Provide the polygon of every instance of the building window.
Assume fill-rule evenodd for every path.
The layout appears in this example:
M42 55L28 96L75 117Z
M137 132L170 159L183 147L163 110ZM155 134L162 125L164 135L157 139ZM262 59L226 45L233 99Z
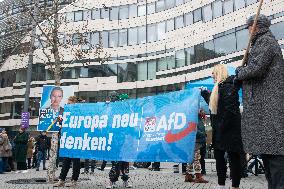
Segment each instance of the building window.
M207 22L212 20L212 15L213 17L212 13L212 9L211 4L209 4L207 5L202 8L203 18L204 22Z
M97 9L93 9L92 12L92 18L93 20L98 19L100 19L100 9L96 8Z
M138 32L137 31L137 27L133 28L129 28L128 31L128 45L136 45L138 40L137 39Z
M111 48L119 46L118 45L118 30L113 30L109 32L109 47Z
M245 7L245 0L235 0L235 10L237 10Z
M155 13L155 2L153 3L147 4L147 14L151 14Z
M175 0L165 0L166 4L166 9L169 9L174 7L175 5Z
M194 48L192 47L188 48L186 48L185 51L186 61L186 65L191 65L195 63L194 60Z
M257 2L259 0L247 0L247 6L253 4Z
M165 32L166 26L165 22L160 22L162 23L158 23L157 26L157 34L158 40L162 40L165 39Z
M127 29L121 29L123 30L119 30L119 46L126 46L127 44Z
M174 19L169 19L171 20L167 20L166 25L166 31L168 32L174 30L175 26L174 28Z
M215 48L215 52L216 52L218 56L222 56L228 54L229 54L236 51L236 40L235 33L232 33L227 35L214 39Z
M176 6L180 5L184 3L184 0L176 0Z
M84 10L83 13L83 20L86 20L84 21L89 20L91 19L91 11L89 10Z
M108 43L109 45L108 41L109 39L108 33L109 35L108 31L103 31L102 33L101 31L102 39L103 47L106 48L108 48Z
M164 0L160 0L156 2L156 12L164 11L165 9L165 1Z
M175 57L174 56L170 56L166 58L167 64L167 69L171 69L175 68Z
M67 23L75 21L74 20L74 12L68 12L66 15L66 21Z
M194 58L194 62L197 63L204 61L203 50L204 50L203 43L199 44L198 44L194 46L194 51L195 55Z
M102 9L101 10L101 18L103 19L107 19L108 21L110 17L110 13L109 8L104 8Z
M131 4L133 5L129 5L129 18L136 17L137 17L137 5L135 4Z
M150 79L156 79L156 60L149 60L148 63L148 79L152 80Z
M72 42L73 45L78 45L81 41L81 34L79 33L75 33L74 35L73 33Z
M222 3L220 0L218 1L213 2L213 17L214 19L218 17L222 16Z
M232 13L234 9L234 5L233 0L225 0L223 3L223 9L224 15L227 14L231 13L231 11Z
M110 20L118 20L118 16L119 8L117 7L113 7L110 11Z
M99 33L97 32L93 33L91 33L91 47L94 48L99 44Z
M176 65L177 67L181 67L185 66L185 52L183 48L182 50L180 50L176 51L175 57Z
M181 16L175 17L175 29L178 29L184 27L184 22L183 17L184 19L183 15Z
M284 26L284 22L283 21L272 25L270 28L272 32L275 36L275 37L277 40L284 39L284 34L283 30Z
M151 24L153 25L148 25L147 36L147 41L149 42L153 42L157 40L157 39L156 24Z
M91 35L89 32L85 32L87 33L83 33L82 36L82 40L81 49L84 50L89 50L90 49Z
M142 26L138 28L138 42L139 44L146 43L146 26Z
M88 76L88 68L82 67L80 69L80 78L87 78Z
M188 12L190 13L185 14L185 25L188 26L192 24L193 24L193 16L192 12Z
M142 5L138 6L138 16L142 16L146 15L146 5Z
M244 29L236 32L237 47L237 51L243 50L243 49L247 48L248 41L249 35L248 29Z
M140 81L147 80L147 61L143 61L145 62L138 62L137 69L138 69L137 74L137 78L138 76L137 80Z
M200 7L199 9L198 9L193 12L194 16L194 23L195 23L202 20L202 12Z
M137 65L133 63L127 63L122 64L118 64L117 68L118 70L118 82L132 82L136 80L137 74Z
M158 60L157 62L158 70L159 71L167 70L167 64L166 57L164 57L159 59Z
M204 42L204 48L203 52L204 60L205 61L215 58L214 44L213 40L209 40L211 41Z
M120 19L128 19L129 18L128 5L124 5L126 6L122 6L120 7L119 16Z

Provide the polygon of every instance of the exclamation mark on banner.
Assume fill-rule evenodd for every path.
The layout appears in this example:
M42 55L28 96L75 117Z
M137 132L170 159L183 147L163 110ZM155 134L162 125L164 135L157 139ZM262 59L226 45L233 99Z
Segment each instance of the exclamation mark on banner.
M111 150L111 146L113 135L113 133L109 133L108 144L107 151L110 151Z

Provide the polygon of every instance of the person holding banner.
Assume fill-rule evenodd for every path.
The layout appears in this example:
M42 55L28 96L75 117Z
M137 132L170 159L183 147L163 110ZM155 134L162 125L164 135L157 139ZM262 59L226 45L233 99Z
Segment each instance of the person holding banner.
M242 126L242 135L245 152L257 155L262 155L262 159L264 164L266 178L268 182L268 189L284 189L284 113L284 63L282 51L277 41L269 28L271 24L269 18L264 15L260 15L256 21L256 28L253 33L253 24L256 16L254 15L247 19L247 26L252 37L251 48L245 66L238 67L236 70L237 77L243 82L243 103Z
M202 90L201 94L205 100L209 105L211 116L210 115L211 121L213 134L212 139L212 145L214 149L214 156L216 160L216 167L218 179L218 189L225 189L225 184L227 168L225 159L224 157L226 151L230 159L230 170L232 178L232 189L238 189L240 184L241 176L241 158L240 154L243 152L243 148L241 136L241 116L239 106L240 105L238 92L241 86L241 83L235 79L235 76L228 76L228 72L226 66L222 64L214 66L212 74L215 84L211 93L206 90Z
M72 158L64 157L63 159L63 163L61 171L58 182L54 184L54 187L64 187L64 185L67 187L74 187L77 185L77 181L79 177L80 173L80 158ZM65 184L65 180L71 165L71 162L73 162L72 168L73 170L72 175L71 182ZM67 105L68 104L74 104L78 102L78 98L75 96L70 96L68 99Z
M200 149L202 146L206 141L206 137L205 128L201 117L202 115L202 110L200 110L199 113L198 117L198 121L197 130L195 147L194 154L194 160L193 162L188 164L187 166L185 178L185 182L205 183L208 183L208 181L203 178L201 172L202 171L201 167L200 158L201 158ZM195 179L194 177L195 175Z

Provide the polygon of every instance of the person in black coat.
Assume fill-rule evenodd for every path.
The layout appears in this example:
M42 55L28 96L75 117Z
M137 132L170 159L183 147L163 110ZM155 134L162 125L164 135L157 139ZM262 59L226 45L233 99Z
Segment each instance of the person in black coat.
M226 173L227 169L226 162L224 156L225 152L227 152L229 156L230 160L230 167L232 179L232 185L233 189L239 188L241 177L241 169L240 154L243 153L243 148L241 136L241 116L239 106L240 105L238 92L242 84L233 76L228 76L227 68L224 65L220 64L215 66L212 74L215 84L212 93L208 91L204 90L201 91L201 95L209 105L212 128L213 133L212 138L212 145L214 149L214 156L216 160L216 166L219 186L217 188L221 189L225 188Z

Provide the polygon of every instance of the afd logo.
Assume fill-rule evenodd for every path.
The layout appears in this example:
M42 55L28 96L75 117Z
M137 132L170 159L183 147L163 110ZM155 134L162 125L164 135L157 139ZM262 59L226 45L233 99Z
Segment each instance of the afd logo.
M162 115L158 121L156 117L147 117L145 120L144 128L144 132L148 133L151 132L168 131L168 132L165 136L165 141L169 143L175 142L182 139L183 138L189 134L194 131L196 131L196 123L192 122L191 122L187 124L186 121L186 115L183 113L179 113L173 112L167 117L166 115ZM173 134L171 130L182 130L177 133Z

